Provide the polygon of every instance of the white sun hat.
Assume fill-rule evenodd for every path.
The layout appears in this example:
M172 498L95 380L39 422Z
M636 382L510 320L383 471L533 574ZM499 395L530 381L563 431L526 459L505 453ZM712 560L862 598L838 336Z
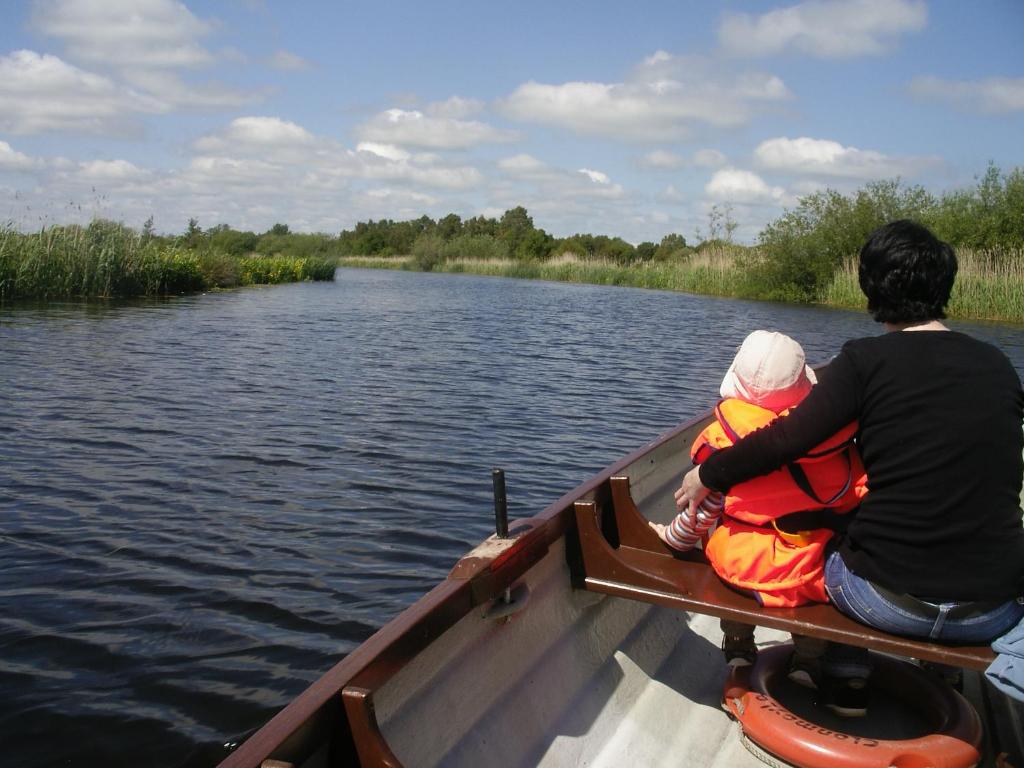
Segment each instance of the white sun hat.
M800 344L790 337L780 332L756 330L746 337L721 383L720 393L723 398L736 398L778 412L797 404L806 396L817 380L813 370L806 365L804 352Z

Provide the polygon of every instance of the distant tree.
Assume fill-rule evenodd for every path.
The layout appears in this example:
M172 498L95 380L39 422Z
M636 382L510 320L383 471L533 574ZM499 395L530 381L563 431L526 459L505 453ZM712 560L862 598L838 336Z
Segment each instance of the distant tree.
M384 234L384 252L388 255L411 255L413 244L419 232L418 225L412 221L393 223Z
M514 208L506 210L499 221L499 232L514 230L525 230L532 229L534 225L532 218L523 206L518 206Z
M543 260L549 257L555 240L542 229L531 229L520 239L515 252L517 258L523 260Z
M433 232L436 228L437 225L435 221L426 215L422 215L421 217L413 221L412 224L417 236L420 234Z
M566 253L571 254L579 258L586 259L594 257L592 244L588 244L587 240L592 240L592 236L576 234L570 237L561 239L555 242L552 251L557 254L562 254Z
M508 245L510 252L518 257L520 253L520 245L523 241L534 229L533 221L524 207L519 206L505 211L498 224L497 237Z
M462 222L461 217L454 213L450 213L437 222L437 232L445 241L450 240L462 233Z
M648 261L652 260L657 250L657 246L652 242L645 242L647 241L639 243L635 248L635 257L637 261Z
M734 232L739 225L732 217L733 207L731 203L726 203L722 206L713 205L708 213L708 240L720 240L728 243L732 242Z
M203 244L203 232L197 219L193 217L189 219L186 231L184 237L184 242L185 246L191 249L195 249L199 247Z
M148 241L153 239L155 235L154 230L154 218L151 214L143 224L141 235L143 241Z
M371 219L368 223L359 223L356 227L356 253L363 255L375 255L380 254L385 250L387 243L384 233L387 229L388 221L377 224Z
M226 225L222 225L213 228L207 233L210 245L213 250L226 253L238 257L245 256L257 250L258 237L255 233L235 231Z
M288 225L283 223L276 223L264 234L268 234L277 236L281 236L290 234L290 229Z
M602 259L609 260L622 265L627 265L635 261L636 255L636 250L632 245L621 238L617 237L611 238L604 236L599 236L595 238L598 254Z
M683 235L674 233L671 233L664 236L657 247L656 251L654 255L654 259L660 261L668 261L680 259L687 255L692 249L689 248Z
M467 220L463 224L463 233L467 235L480 235L497 236L499 225L497 219L478 216Z

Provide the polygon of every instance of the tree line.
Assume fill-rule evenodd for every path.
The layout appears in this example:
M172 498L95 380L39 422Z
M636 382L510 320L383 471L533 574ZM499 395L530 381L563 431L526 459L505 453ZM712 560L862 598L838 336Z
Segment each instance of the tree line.
M873 182L851 194L828 189L801 197L797 205L763 228L754 247L731 243L736 224L731 205L713 207L708 214L706 237L697 232L692 246L681 233L668 233L659 240L632 244L620 237L579 233L559 238L536 226L528 211L520 205L505 211L500 218L479 216L464 219L454 212L435 220L425 215L408 221L370 220L335 234L292 232L286 223L276 223L264 232L237 230L223 223L204 230L197 219L191 218L185 231L177 236L156 234L151 216L137 235L139 245L152 244L203 255L204 262L214 263L218 257L283 257L329 262L345 256L412 256L412 267L428 271L445 262L463 260L508 261L526 266L540 264L567 253L584 261L606 263L621 267L662 262L685 264L696 254L709 250L729 252L758 287L759 297L795 301L812 301L856 253L872 229L895 218L916 218L955 246L971 249L998 264L1002 260L1024 258L1024 168L1004 173L992 163L972 187L935 195L918 186L903 184L899 179ZM4 239L12 243L16 234L8 228ZM128 228L112 222L100 222L106 227ZM82 242L78 236L62 238L69 242ZM45 238L52 243L54 231Z
M812 302L840 269L851 260L874 227L899 218L912 218L930 227L941 239L984 255L994 262L1021 258L1024 245L1024 169L1016 168L1005 174L992 163L972 187L934 195L918 185L906 185L899 179L871 182L851 194L827 189L802 197L796 206L765 226L753 247L736 246L731 239L736 226L730 205L714 206L709 213L706 239L698 234L692 247L680 233L669 233L658 242L629 243L619 237L585 234L556 238L536 226L523 206L508 210L498 219L479 216L465 220L453 213L435 221L426 216L410 221L363 221L339 235L339 250L343 255L374 256L412 255L415 267L429 270L446 261L461 259L508 260L535 263L568 253L585 260L609 262L620 266L663 261L686 261L699 252L724 247L744 263L763 298Z
M477 216L463 220L458 214L451 213L435 221L427 216L408 221L378 220L357 223L354 228L340 232L339 241L341 253L350 256L413 256L419 268L429 269L441 261L457 258L532 261L543 261L557 255L571 253L585 259L603 260L625 265L640 261L679 257L691 252L683 235L674 233L666 235L659 243L643 242L634 246L620 237L588 234L577 234L558 239L536 225L524 206L508 209L500 218Z

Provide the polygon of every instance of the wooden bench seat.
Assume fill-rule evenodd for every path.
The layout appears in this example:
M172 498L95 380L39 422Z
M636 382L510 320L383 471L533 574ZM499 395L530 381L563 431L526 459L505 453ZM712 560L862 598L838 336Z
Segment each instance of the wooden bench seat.
M630 493L628 477L611 477L608 492L596 496L611 502L577 501L574 507L584 571L578 581L587 590L623 597L868 648L888 653L983 671L996 656L989 646L946 645L892 635L856 622L830 605L816 604L790 608L764 608L757 601L726 586L717 576L700 550L679 554L663 543L638 510Z

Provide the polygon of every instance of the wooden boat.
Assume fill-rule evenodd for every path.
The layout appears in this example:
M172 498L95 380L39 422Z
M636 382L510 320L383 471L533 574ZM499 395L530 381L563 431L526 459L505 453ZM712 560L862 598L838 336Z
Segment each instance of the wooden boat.
M682 557L667 551L642 518L665 522L674 514L672 494L689 463L688 448L711 415L681 425L598 474L532 518L513 521L507 538L490 537L457 562L447 578L331 669L224 760L220 768L319 768L329 766L760 766L763 760L722 704L730 695L716 616L758 623L761 644L779 644L790 630L861 645L889 654L944 662L966 667L965 694L981 717L984 732L975 755L982 765L1024 766L1024 708L986 683L979 673L993 657L989 647L948 647L891 636L854 623L827 605L768 610L722 586L698 552ZM906 734L891 730L905 706L882 709L881 738L901 740ZM883 763L908 768L955 764L902 755ZM825 756L823 765L857 765Z

